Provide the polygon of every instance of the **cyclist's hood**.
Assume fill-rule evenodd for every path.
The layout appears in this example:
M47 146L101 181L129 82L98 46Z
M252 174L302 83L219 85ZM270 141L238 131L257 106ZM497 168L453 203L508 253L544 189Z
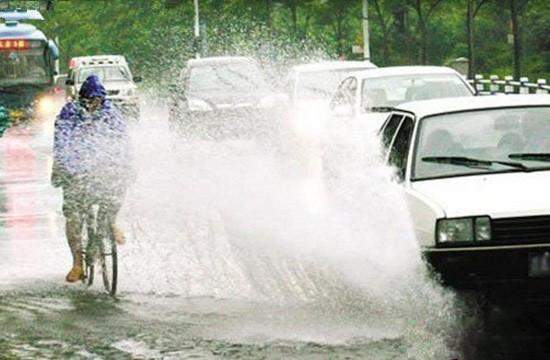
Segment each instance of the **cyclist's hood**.
M82 85L79 92L79 97L83 99L88 99L94 97L99 97L105 100L106 96L106 90L100 80L98 76L94 75L90 75L85 81Z

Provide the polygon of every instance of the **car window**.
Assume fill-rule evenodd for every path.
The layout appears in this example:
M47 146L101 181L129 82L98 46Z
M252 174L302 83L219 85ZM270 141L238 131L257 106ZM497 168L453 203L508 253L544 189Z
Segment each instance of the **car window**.
M398 128L401 121L403 117L403 115L397 114L393 114L388 121L382 131L382 144L385 150L386 149L390 146L390 145Z
M419 128L416 154L413 172L413 179L419 180L431 178L508 171L514 168L501 163L481 164L472 163L466 164L456 164L465 158L479 160L509 162L518 162L530 168L545 167L550 164L543 158L534 156L529 157L524 154L550 154L550 107L532 107L530 108L508 108L483 110L433 116L422 120ZM518 153L524 156L517 158ZM454 159L454 163L449 161Z
M413 120L409 117L405 117L401 124L390 149L389 158L388 162L397 169L397 176L401 181L405 178L407 162L414 126Z
M473 96L471 90L458 75L452 74L417 74L413 75L388 76L373 78L368 78L362 81L361 108L366 110L377 107L393 107L402 103L409 101L423 100L441 98L467 96Z
M230 62L210 65L202 65L190 68L187 83L187 89L190 94L200 97L206 94L227 94L250 93L266 92L269 88L265 75L258 64L250 62Z
M130 80L130 76L127 69L121 66L104 66L100 67L96 67L82 68L79 72L78 78L78 82L81 83L85 81L90 75L95 75L99 77L102 82L109 81L123 81Z
M359 69L336 69L317 71L310 71L299 74L297 85L297 97L300 99L329 99L333 94L337 88L339 83L341 84L345 77L353 70L363 70L359 68ZM346 78L346 86L356 87L357 82L355 78Z

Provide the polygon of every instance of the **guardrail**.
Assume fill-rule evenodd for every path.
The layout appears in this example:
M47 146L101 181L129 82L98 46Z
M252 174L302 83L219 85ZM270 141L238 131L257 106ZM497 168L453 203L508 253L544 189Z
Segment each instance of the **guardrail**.
M538 79L535 83L529 82L528 77L522 77L518 80L514 80L512 76L507 76L501 79L496 75L492 75L487 79L478 74L474 79L468 79L468 81L475 89L479 95L506 94L550 94L550 85L547 85L546 79Z

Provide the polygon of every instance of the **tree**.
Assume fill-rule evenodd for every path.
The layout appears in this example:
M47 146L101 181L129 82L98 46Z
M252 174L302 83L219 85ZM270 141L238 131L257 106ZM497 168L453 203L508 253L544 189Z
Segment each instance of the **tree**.
M520 22L520 18L523 11L529 0L509 0L509 4L511 25L512 30L513 42L513 61L514 63L513 68L514 78L519 79L522 75L522 58L523 46L521 38L522 34Z
M271 33L272 29L272 17L273 1L271 0L265 0L266 14L266 24L269 32Z
M389 34L389 28L392 17L385 15L383 11L379 0L375 0L372 2L375 12L376 16L380 24L382 35L382 50L384 62L387 62L389 59L389 41L390 43Z
M496 74L546 78L550 78L550 37L548 0L469 0L453 1L433 0L371 0L369 10L372 15L371 40L373 58L380 65L427 63L440 64L451 58L469 56L472 60L472 71ZM192 0L131 0L73 1L54 1L55 7L45 15L46 20L37 26L50 37L60 38L61 64L64 68L71 57L107 53L122 54L126 56L134 72L143 76L160 89L192 55L194 9ZM250 55L277 62L283 72L286 64L303 60L350 55L352 45L361 38L361 0L200 0L202 19L207 26L209 54ZM514 48L506 42L511 29L514 34ZM118 21L105 21L114 18Z
M428 26L430 19L441 4L445 0L408 0L410 5L411 5L417 14L418 24L421 39L420 44L421 44L420 49L421 50L420 61L423 65L427 64L428 38Z
M468 77L473 78L475 74L476 63L475 48L475 33L474 22L475 18L483 4L487 3L487 0L467 0L467 23L466 21L468 52L469 66Z

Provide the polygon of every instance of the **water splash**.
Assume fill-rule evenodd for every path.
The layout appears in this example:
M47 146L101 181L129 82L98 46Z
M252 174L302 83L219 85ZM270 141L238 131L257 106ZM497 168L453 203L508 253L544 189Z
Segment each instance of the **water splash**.
M156 109L146 114L134 132L139 176L136 184L129 193L120 217L131 235L128 246L123 252L122 290L131 292L242 299L268 304L306 304L333 319L336 313L340 321L363 322L362 331L355 336L368 336L372 328L385 323L406 340L411 357L432 358L448 354L448 340L458 331L459 315L455 310L454 295L439 287L429 278L414 237L402 189L390 181L391 170L382 164L375 135L358 124L337 125L339 137L328 136L308 146L296 146L294 152L282 151L251 140L200 141L186 142L168 130L165 111ZM321 165L330 157L331 173L337 174L330 182L324 181L328 170ZM313 167L303 164L322 164Z

